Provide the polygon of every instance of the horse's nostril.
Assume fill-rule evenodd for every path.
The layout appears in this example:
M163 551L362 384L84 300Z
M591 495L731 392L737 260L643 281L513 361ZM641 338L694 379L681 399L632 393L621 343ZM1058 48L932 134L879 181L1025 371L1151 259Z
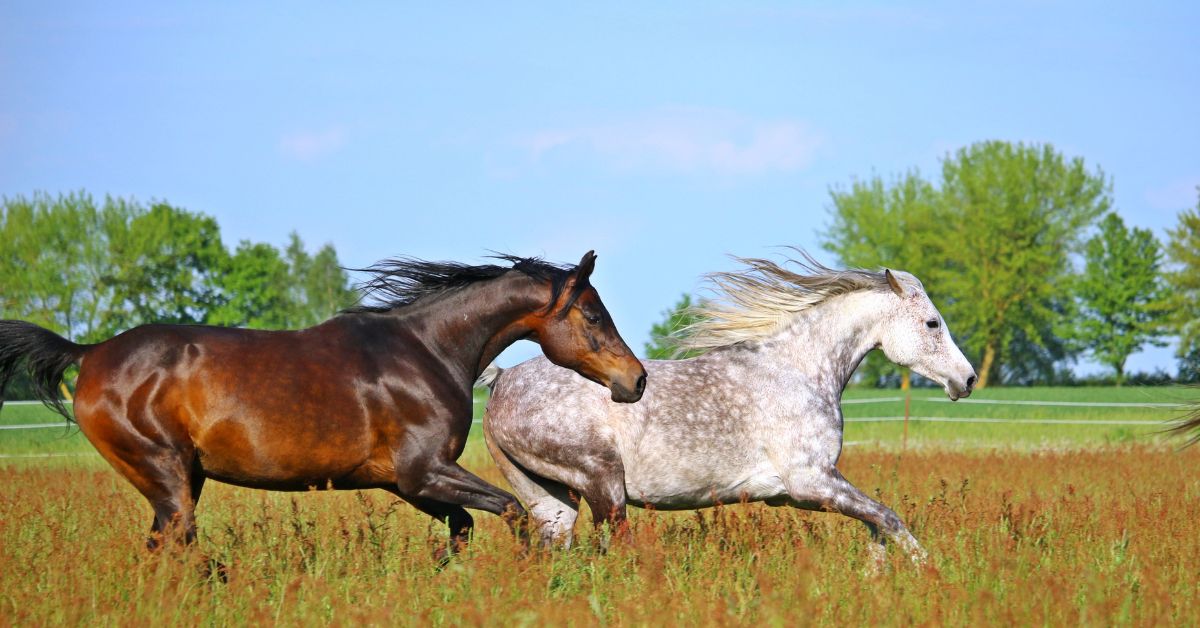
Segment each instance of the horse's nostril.
M969 390L973 388L977 378L973 375L966 380L966 388Z
M636 391L639 395L643 393L645 389L646 385L646 374L642 374L636 382Z

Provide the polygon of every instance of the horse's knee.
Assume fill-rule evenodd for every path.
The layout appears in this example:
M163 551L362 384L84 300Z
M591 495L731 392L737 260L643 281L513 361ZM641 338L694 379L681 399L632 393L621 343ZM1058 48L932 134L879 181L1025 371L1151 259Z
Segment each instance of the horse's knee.
M903 533L907 533L907 529L901 518L895 512L888 508L883 507L877 521L878 532L889 537L895 537Z

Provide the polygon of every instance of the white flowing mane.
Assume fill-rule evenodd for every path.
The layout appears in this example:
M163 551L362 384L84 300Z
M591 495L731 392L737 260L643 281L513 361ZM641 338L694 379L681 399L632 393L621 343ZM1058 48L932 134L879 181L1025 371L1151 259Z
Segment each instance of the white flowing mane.
M804 251L797 251L802 259L785 258L784 264L793 264L800 272L794 272L769 260L754 258L733 258L747 267L737 271L711 273L705 276L716 298L702 301L687 312L698 320L672 333L671 341L678 353L699 352L737 344L762 340L773 335L795 314L815 307L835 296L863 290L890 290L885 273L860 269L834 270L819 263Z

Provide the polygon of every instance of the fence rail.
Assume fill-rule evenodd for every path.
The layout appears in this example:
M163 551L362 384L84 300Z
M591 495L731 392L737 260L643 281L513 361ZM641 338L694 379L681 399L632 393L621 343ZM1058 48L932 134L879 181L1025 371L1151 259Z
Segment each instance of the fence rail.
M1158 402L1078 402L1064 401L1016 400L962 399L955 401L942 397L911 397L911 401L919 402L1000 405L1049 406L1078 407L1146 408L1162 408L1166 409L1188 407L1192 405L1188 403ZM842 399L841 403L845 405L902 402L906 398L902 396L848 399ZM34 400L3 401L3 406L30 405L39 405L44 402ZM475 399L474 404L486 403L486 400ZM64 405L72 405L73 401L63 400Z
M931 397L911 397L912 402L952 403L967 404L1036 406L1069 407L1140 408L1157 409L1169 409L1187 407L1191 404L1179 403L1135 402L1080 402L1058 401L1012 400L961 399L956 402L947 398ZM899 402L904 401L905 397L895 397L866 398L858 399L843 399L841 404L866 404Z
M1064 419L960 417L908 416L908 420L914 422L970 423L1070 425L1152 425L1161 423L1157 419L1142 420ZM1188 408L1190 404L1147 402L1077 402L1057 401L961 399L957 403L1025 406L1167 409ZM66 422L0 425L0 430L14 430L64 428L74 424ZM904 396L844 399L842 405L893 403L906 401ZM844 419L847 423L900 422L906 421L904 416L876 416L872 417L852 417ZM911 397L912 402L954 403L949 399L930 397ZM6 401L4 405L27 405L40 404L40 401ZM486 404L486 400L474 399L474 405ZM475 419L472 423L479 424L481 420Z
M997 418L935 417L909 416L907 420L913 422L975 423L1022 424L1039 424L1052 425L1056 424L1091 425L1161 425L1162 421L1154 420L1094 420L1017 418L1001 419ZM903 422L907 419L902 416L890 416L888 417L863 417L845 418L844 422Z

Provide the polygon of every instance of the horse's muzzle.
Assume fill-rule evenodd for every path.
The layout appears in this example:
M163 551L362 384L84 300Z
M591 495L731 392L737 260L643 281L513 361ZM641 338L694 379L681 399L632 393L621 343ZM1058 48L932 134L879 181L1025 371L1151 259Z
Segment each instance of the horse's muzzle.
M611 397L614 402L625 403L633 403L639 401L642 397L645 390L647 377L644 370L636 379L631 387L626 386L619 381L614 379L609 386L611 393Z
M973 374L965 380L963 385L953 382L946 386L947 394L952 401L956 401L970 396L977 381L977 377Z

